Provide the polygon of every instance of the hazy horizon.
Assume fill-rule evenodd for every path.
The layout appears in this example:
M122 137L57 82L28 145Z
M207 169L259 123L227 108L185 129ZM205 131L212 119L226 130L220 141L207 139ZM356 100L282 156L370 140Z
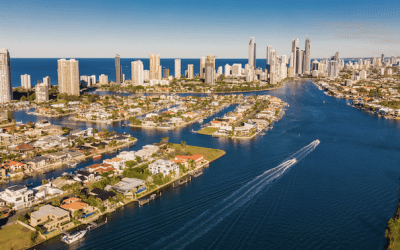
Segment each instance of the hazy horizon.
M313 0L306 3L295 1L249 1L245 2L233 0L191 2L182 0L172 1L130 1L126 0L112 1L82 1L72 0L66 1L20 0L4 2L0 11L0 33L0 47L8 49L13 58L63 58L67 56L73 58L112 58L118 53L124 58L146 58L150 54L159 54L165 58L198 58L211 54L221 58L248 58L248 44L251 37L255 38L257 58L265 58L267 44L271 45L278 55L290 56L291 40L299 38L299 48L304 49L306 36L311 39L311 58L331 57L338 50L341 58L354 58L387 55L397 55L400 42L400 18L399 14L400 3L392 1L372 1L324 2Z

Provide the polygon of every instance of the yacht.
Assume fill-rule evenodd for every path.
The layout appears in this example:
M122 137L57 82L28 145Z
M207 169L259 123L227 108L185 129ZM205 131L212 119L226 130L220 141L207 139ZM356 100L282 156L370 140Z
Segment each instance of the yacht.
M82 238L84 237L84 236L87 232L86 228L85 230L83 230L75 232L72 234L65 235L61 240L66 243L69 244L70 244L77 241Z

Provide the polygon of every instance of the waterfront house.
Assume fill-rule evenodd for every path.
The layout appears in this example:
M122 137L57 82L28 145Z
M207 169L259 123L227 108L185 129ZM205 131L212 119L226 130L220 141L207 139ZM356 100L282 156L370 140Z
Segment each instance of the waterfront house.
M111 165L106 163L101 163L103 164L94 164L86 168L89 173L102 173L111 171L115 172L115 168Z
M179 174L179 167L175 162L168 160L159 159L152 163L148 166L150 172L154 175L161 173L165 176L171 173L171 172L175 172L175 174Z
M27 166L27 168L31 168L30 169L35 171L36 170L42 169L42 168L46 167L46 165L50 163L50 159L46 157L42 156L38 156L36 157L24 160Z
M15 185L8 187L2 192L0 192L0 198L5 201L6 201L7 205L12 205L16 211L17 210L22 209L22 208L31 206L34 200L34 192L31 190L27 190L29 189L25 186L19 185Z
M73 213L78 210L82 210L84 214L85 213L92 212L93 210L93 208L86 203L81 201L81 199L77 197L73 197L63 200L61 207L60 205L60 207Z
M122 159L125 161L135 161L136 159L136 152L134 151L123 151L121 152L120 152L118 156L117 157L117 158ZM109 161L108 163L110 164Z
M57 177L56 179L49 181L51 182L53 187L61 188L66 185L71 185L77 182L72 177L68 175L65 175L61 177Z
M35 123L35 128L43 128L51 125L52 124L48 121L46 120L42 120Z
M7 162L2 164L0 167L1 168L3 168L8 171L17 171L22 170L24 169L26 165L20 162L10 160L10 161Z
M118 173L122 173L122 172L125 167L125 162L127 161L121 158L115 157L113 158L104 160L103 163L111 165Z
M177 165L177 163L181 163L182 164L186 167L188 167L189 164L188 163L189 160L193 160L196 166L200 166L205 160L203 156L204 155L198 154L196 155L187 156L181 155L175 156L174 160L171 161L175 162Z
M64 225L70 221L70 215L69 211L67 211L61 208L50 205L46 205L41 207L40 206L39 210L31 213L31 220L30 222L31 226L36 227L34 226L42 225L48 232L58 228L63 229L62 225Z
M112 190L111 189L123 194L125 196L129 197L133 197L133 193L139 193L145 191L146 189L144 180L133 178L123 178L120 182L113 186L109 185L108 184L105 188L106 191Z
M101 189L97 188L95 188L87 192L87 195L91 195L102 200L102 206L108 206L109 202L108 203L108 199L116 196L115 192L111 191L105 191Z
M57 187L53 186L53 184L52 183L48 183L34 188L32 190L34 191L36 200L42 200L46 198L47 197L48 199L53 197L56 196L63 194L63 191Z
M101 180L101 176L99 176L95 173L91 173L87 171L79 170L76 172L76 176L73 178L78 182L80 182L85 184L89 182Z

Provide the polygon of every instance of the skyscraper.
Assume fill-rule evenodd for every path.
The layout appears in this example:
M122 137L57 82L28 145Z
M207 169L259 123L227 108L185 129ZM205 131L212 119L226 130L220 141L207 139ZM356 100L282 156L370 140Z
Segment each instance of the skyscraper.
M180 79L181 77L181 59L175 59L175 77L176 79Z
M108 85L108 77L107 75L101 74L99 77L99 84L102 85Z
M203 80L205 72L205 67L206 59L205 57L201 57L200 60L200 76Z
M21 75L21 87L25 89L31 89L31 76L27 74L23 75Z
M256 44L254 42L254 37L252 37L249 42L249 53L248 62L250 69L253 68L253 70L256 66Z
M305 43L305 54L304 69L304 73L309 75L311 72L310 68L311 66L311 42L309 38L306 38Z
M11 72L10 61L10 57L9 53L7 49L1 48L0 51L0 103L6 103L10 102L13 98L12 87Z
M193 79L193 64L188 64L188 79Z
M298 44L298 40L297 38L293 40L292 41L292 48L291 52L293 53L293 67L295 74L298 72L297 69L297 52Z
M44 83L37 84L35 87L35 91L36 103L45 102L49 101L49 89L47 83L43 82Z
M215 81L214 80L214 76L215 70L213 64L211 63L206 62L205 67L205 83L209 84L214 85Z
M163 71L163 78L168 78L169 76L169 69L168 68L164 68Z
M43 83L45 83L48 87L50 90L51 86L51 80L49 76L47 76L43 78Z
M67 60L65 59L59 59L58 62L58 87L59 93L65 93L69 95L80 95L79 76L79 62L74 59Z
M210 54L210 55L207 56L206 63L212 64L212 66L214 69L215 71L215 56L214 56Z
M144 79L144 74L143 65L142 61L138 60L137 61L133 61L131 62L131 66L132 84L135 85L143 85Z
M270 68L270 61L272 46L270 45L267 46L266 57L266 68L269 72Z
M161 72L159 72L160 68L160 55L158 54L150 54L150 80L154 79L158 79L161 78Z
M205 69L205 83L210 84L214 84L215 64L215 56L211 55L208 55L206 60Z
M226 64L224 68L225 77L227 77L231 75L231 72L230 74L231 70L231 66L228 64Z
M297 71L294 72L297 74L303 74L303 57L304 51L298 48L297 47L296 56L296 67L295 67Z
M118 53L115 57L115 80L116 84L121 84L123 80L122 73L122 69L120 63L120 56Z

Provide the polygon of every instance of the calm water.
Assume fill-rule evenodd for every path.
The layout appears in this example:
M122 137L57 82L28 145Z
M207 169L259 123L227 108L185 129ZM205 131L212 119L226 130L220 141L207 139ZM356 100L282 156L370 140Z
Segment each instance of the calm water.
M15 58L11 58L11 65L12 83L13 87L17 87L21 86L20 75L27 74L31 75L31 83L34 87L39 79L41 82L45 76L50 76L52 85L58 85L57 64L57 60L60 58L41 58L35 59ZM99 81L99 75L103 74L108 75L109 81L115 81L115 62L114 58L98 58L94 59L82 58L76 58L79 62L79 75L96 75L96 80ZM194 73L195 75L200 73L200 59L181 59L181 73L184 74L188 64L194 64ZM122 73L125 74L125 79L131 79L131 62L138 59L134 58L121 58ZM248 59L216 59L216 69L220 66L224 67L227 64L231 65L235 63L241 63L243 68L248 63ZM160 59L160 63L164 69L169 69L169 74L174 76L175 72L174 59ZM257 59L257 67L266 68L266 59ZM149 58L139 58L143 63L145 69L149 70Z
M60 58L11 58L12 87L17 87L21 86L20 75L27 74L31 75L31 82L32 86L35 86L38 80L42 81L43 77L50 76L52 85L58 85L57 64L57 60ZM115 62L114 58L97 58L93 59L87 58L76 58L79 62L79 75L96 75L96 80L99 81L99 75L103 74L108 75L109 81L115 81ZM194 74L200 74L200 59L181 59L181 73L184 74L188 64L193 64L194 68ZM216 59L216 69L221 66L223 67L223 72L225 71L224 66L227 64L231 65L235 63L240 63L244 69L246 63L248 63L248 59ZM131 79L131 62L138 59L134 58L121 58L122 73L125 74L125 79ZM175 72L174 61L176 59L164 59L160 58L160 63L164 69L169 69L169 74L174 76ZM264 70L266 67L266 59L256 59L256 65ZM143 63L145 71L149 69L149 58L139 58Z
M90 249L173 249L185 247L189 249L382 249L385 243L384 232L389 218L394 214L398 200L400 149L400 123L375 117L346 105L346 100L336 99L325 95L309 82L288 82L283 88L259 93L278 96L290 105L283 119L264 135L251 140L232 140L189 133L192 129L197 130L200 125L196 124L180 130L163 132L122 127L120 123L103 127L131 134L140 140L132 149L137 150L143 145L160 141L160 137L169 136L172 142L186 141L190 145L224 149L228 154L209 165L203 174L186 185L163 193L162 197L142 207L130 205L110 215L107 224L90 232L83 241L69 247L56 238L42 245L37 249L67 249L71 248ZM307 145L318 138L322 143L302 161L295 165L279 179L261 187L256 195L252 186L248 186L249 193L243 192L243 187L265 171L279 165L285 157ZM15 119L26 121L38 119L20 112L15 112ZM71 126L85 128L87 124L65 121ZM64 169L47 174L47 178L59 175ZM241 204L246 195L253 196L247 203ZM60 124L62 119L51 119L53 123ZM24 181L38 183L39 179L30 179ZM231 194L234 199L224 203ZM77 168L94 163L90 161ZM226 205L229 209L219 209Z

